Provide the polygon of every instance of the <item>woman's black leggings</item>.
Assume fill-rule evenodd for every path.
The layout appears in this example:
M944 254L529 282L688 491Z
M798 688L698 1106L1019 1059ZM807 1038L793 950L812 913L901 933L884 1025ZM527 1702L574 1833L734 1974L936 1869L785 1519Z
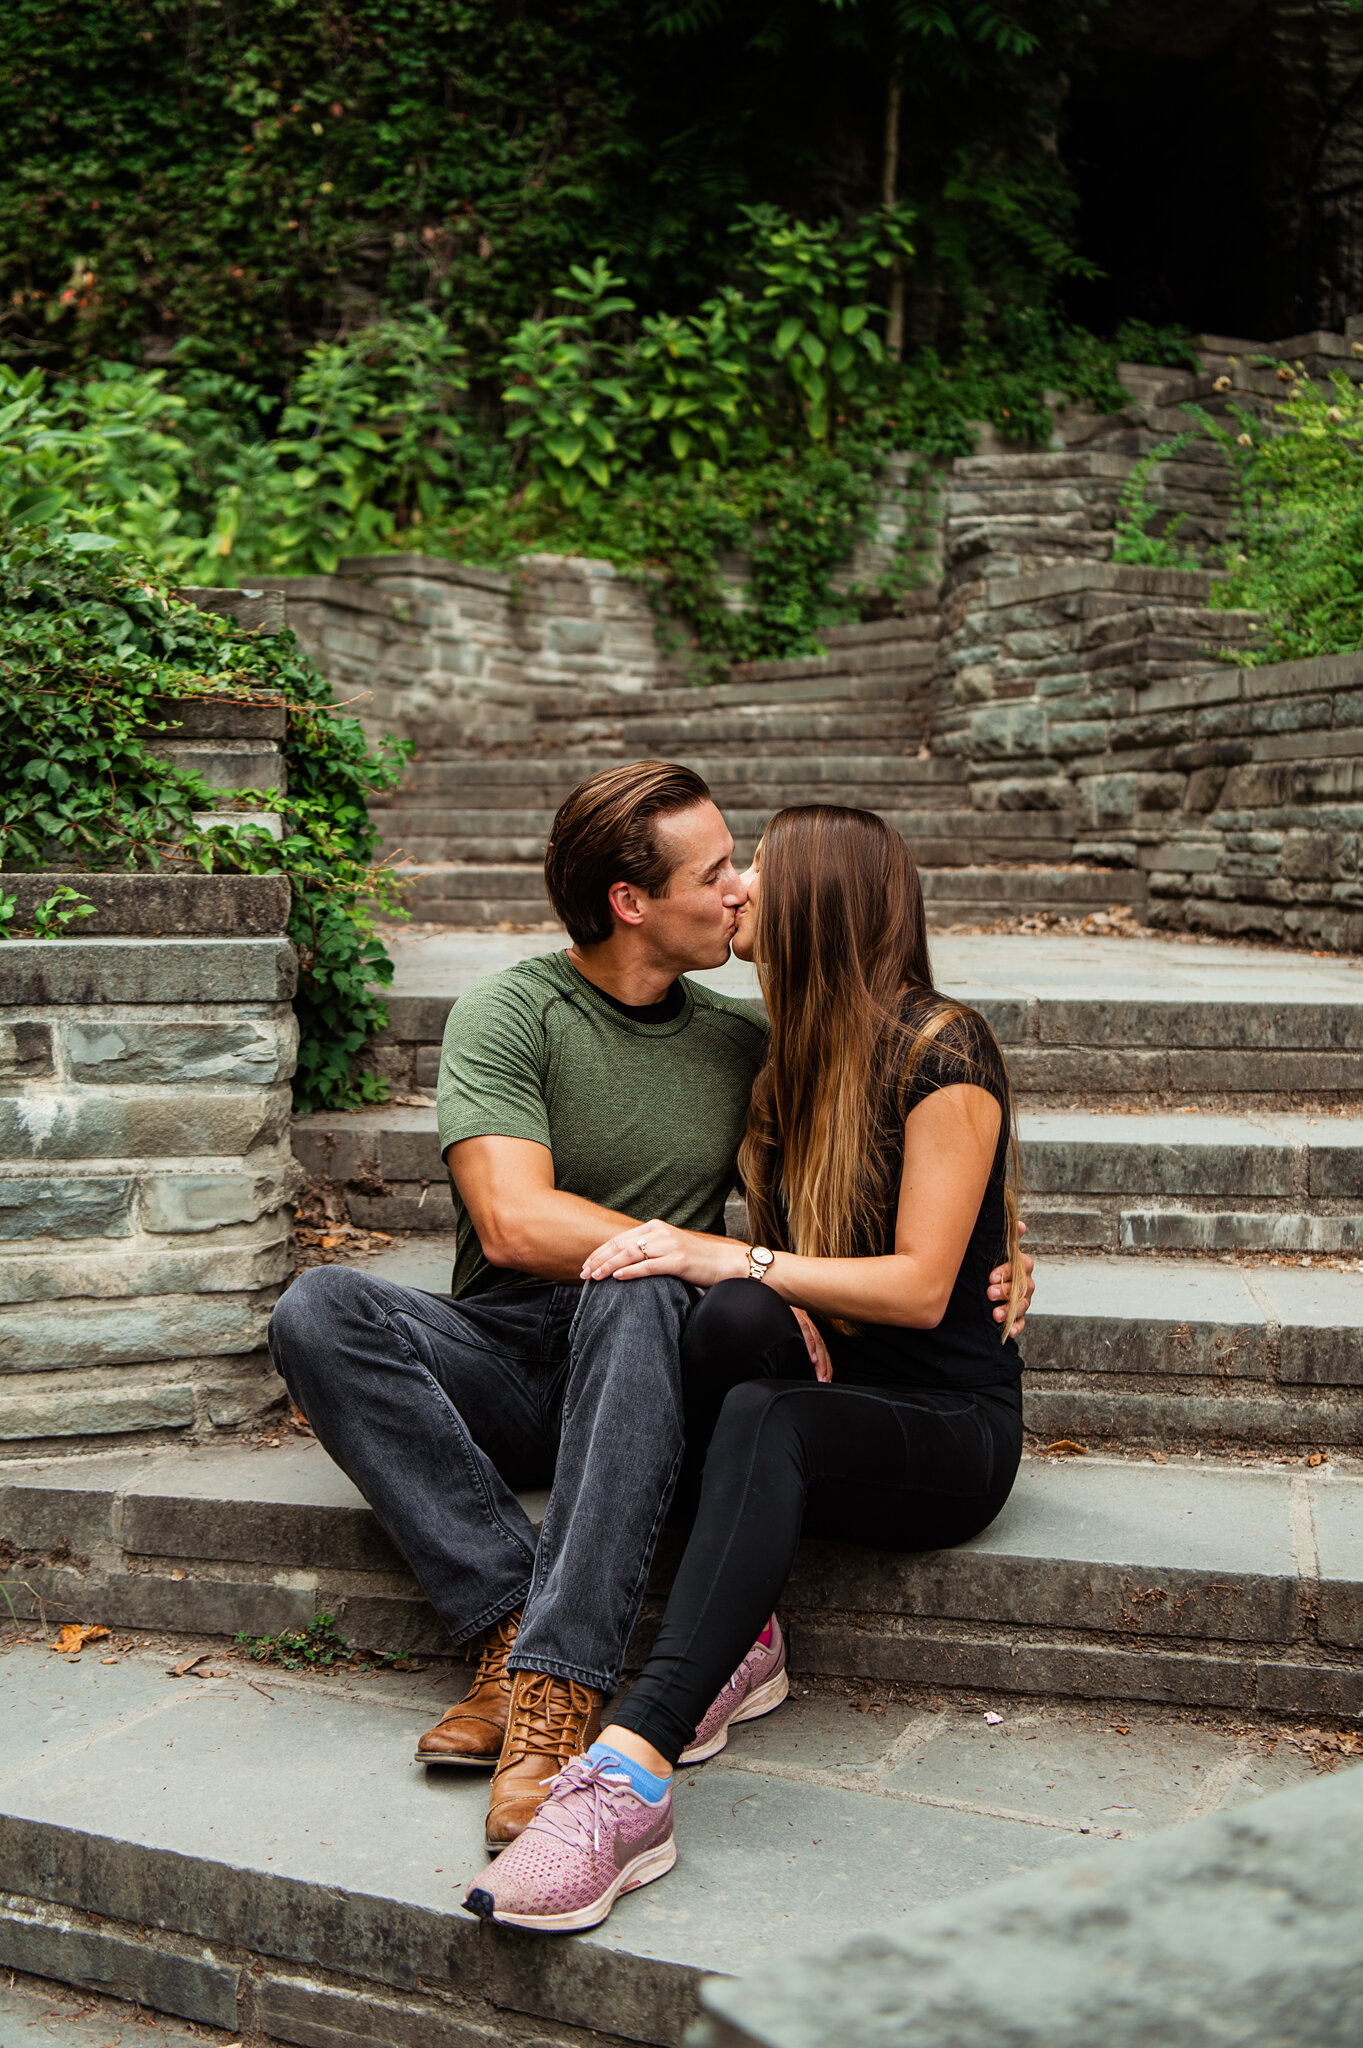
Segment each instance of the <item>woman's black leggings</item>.
M653 1649L642 1675L612 1721L637 1733L675 1764L700 1720L761 1631L786 1583L802 1533L896 1551L930 1550L963 1542L990 1524L1008 1497L1021 1455L1021 1398L1013 1387L963 1392L817 1382L791 1309L759 1282L732 1279L710 1289L689 1317L682 1346L689 1434L697 1441L708 1406L719 1410L705 1462L697 1515Z

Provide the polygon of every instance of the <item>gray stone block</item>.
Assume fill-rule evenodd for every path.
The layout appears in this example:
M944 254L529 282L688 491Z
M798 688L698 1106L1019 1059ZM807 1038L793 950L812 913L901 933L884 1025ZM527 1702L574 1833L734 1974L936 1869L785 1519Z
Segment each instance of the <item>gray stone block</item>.
M70 1239L126 1237L131 1234L130 1208L133 1183L128 1177L53 1178L15 1175L0 1177L0 1241L24 1241L44 1237Z
M77 1252L27 1251L24 1255L0 1257L0 1304L78 1299L108 1301L150 1296L237 1293L279 1288L289 1276L292 1262L285 1218L267 1241L242 1244L177 1244L173 1249L86 1247Z
M214 791L233 792L243 789L282 791L285 785L284 765L278 745L268 740L200 739L192 740L157 736L147 739L148 752L187 772L198 774Z
M486 2025L433 2003L421 2005L376 1995L372 1990L350 1991L297 1978L268 1975L256 1986L255 2022L267 2036L306 2048L505 2048L506 2035L497 2024ZM541 2048L539 2041L527 2048Z
M1124 1210L1120 1218L1120 1242L1124 1248L1179 1251L1224 1250L1290 1251L1310 1253L1352 1251L1363 1245L1363 1218L1356 1217L1234 1211L1204 1212L1171 1208Z
M195 1420L194 1390L188 1382L151 1385L133 1379L127 1386L90 1384L83 1374L53 1375L53 1381L38 1388L28 1383L16 1392L0 1377L0 1442L24 1442L55 1438L116 1435L188 1428Z
M218 2028L234 2028L241 1969L201 1956L170 1952L106 1928L79 1924L56 1909L9 1895L0 1895L0 1967L70 1984Z
M0 1157L18 1160L58 1160L199 1157L238 1157L259 1147L277 1144L287 1134L290 1104L288 1087L277 1084L231 1095L184 1088L159 1088L141 1095L117 1096L87 1089L0 1098Z
M250 1294L189 1296L163 1295L114 1304L61 1301L0 1307L0 1373L184 1359L256 1350L263 1344L275 1290L265 1289Z
M267 636L281 633L285 628L285 598L277 588L230 588L183 586L174 595L201 611L226 617L243 630Z
M11 940L0 951L0 1004L101 1005L113 1003L274 1003L291 1001L297 982L297 956L286 939L201 939L76 938L39 941Z
M238 738L284 740L288 716L284 702L254 701L228 696L199 696L184 698L165 697L152 700L152 719L166 725L165 737L175 739ZM266 601L274 605L280 601L271 595Z
M136 1010L130 1015L75 1020L66 1027L64 1039L72 1079L85 1083L186 1085L192 1083L266 1085L289 1078L294 1070L298 1026L288 1010L274 1018L244 1018L230 1012L220 1018L207 1014L189 1021L144 1020Z
M235 1224L252 1223L279 1210L292 1197L302 1177L292 1159L272 1173L225 1172L219 1173L147 1174L140 1182L142 1223L147 1231L159 1234L204 1232Z
M854 1622L809 1618L796 1611L790 1616L791 1668L820 1675L1029 1695L1059 1694L1246 1709L1254 1699L1254 1670L1244 1659L1152 1643L1136 1649L1117 1649L1099 1643L1081 1646L980 1631L950 1635L925 1624L896 1631L865 1629Z
M50 1024L33 1020L18 1018L0 1024L0 1080L29 1080L50 1075L54 1070L52 1032Z
M332 1571L365 1570L407 1575L406 1565L351 1482L315 1447L266 1455L239 1448L207 1446L190 1460L161 1461L136 1479L124 1496L122 1532L126 1547L144 1556L194 1557Z
M721 2025L692 2035L697 2048L877 2048L912 2040L916 2048L1158 2048L1207 2048L1229 2039L1263 2048L1343 2048L1363 2033L1363 1918L1358 1911L1357 1836L1363 1817L1363 1778L1355 1771L1133 1844L1101 1845L1080 1857L927 1909L894 1936L866 1936L827 1958L784 1959L735 1982L709 1979L701 2000Z
M21 927L32 925L35 908L63 885L75 887L86 901L96 906L96 914L81 921L81 937L134 936L197 936L229 938L283 935L287 925L292 894L287 876L163 871L132 873L77 873L54 871L17 874L9 878L9 887L16 897L16 923Z

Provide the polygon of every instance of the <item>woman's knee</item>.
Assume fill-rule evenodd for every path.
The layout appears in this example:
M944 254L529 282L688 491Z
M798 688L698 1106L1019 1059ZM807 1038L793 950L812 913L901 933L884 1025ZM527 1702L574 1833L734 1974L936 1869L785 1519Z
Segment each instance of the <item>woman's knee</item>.
M760 1360L777 1345L795 1340L802 1342L798 1325L788 1305L759 1281L732 1278L709 1288L690 1312L683 1335L682 1355L685 1367L711 1371L736 1368L749 1373L760 1368Z

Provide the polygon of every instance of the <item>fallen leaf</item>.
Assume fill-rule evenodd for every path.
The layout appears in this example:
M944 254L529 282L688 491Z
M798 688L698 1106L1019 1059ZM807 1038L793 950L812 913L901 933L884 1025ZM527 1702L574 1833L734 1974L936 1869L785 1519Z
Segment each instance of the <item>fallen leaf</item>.
M205 1660L209 1653L202 1652L182 1661L171 1667L167 1667L168 1675L179 1677L184 1676Z
M1110 1724L1115 1732L1124 1736L1129 1735L1130 1731L1129 1726L1125 1724Z
M1060 1438L1045 1446L1044 1455L1056 1456L1086 1455L1086 1446L1071 1439Z
M174 1568L170 1574L170 1578L174 1581L182 1581L186 1579L187 1575L184 1568Z
M88 1642L109 1636L109 1628L97 1625L84 1626L75 1624L66 1624L56 1638L50 1642L49 1648L61 1654L70 1655L77 1653Z
M115 1656L112 1656L101 1659L102 1665L116 1665L121 1661L119 1657Z

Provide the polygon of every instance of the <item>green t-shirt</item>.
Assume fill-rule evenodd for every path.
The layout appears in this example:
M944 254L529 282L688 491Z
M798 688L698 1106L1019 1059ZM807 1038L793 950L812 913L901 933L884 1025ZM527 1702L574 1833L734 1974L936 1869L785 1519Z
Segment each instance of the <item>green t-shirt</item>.
M519 963L474 985L452 1008L445 1031L438 1086L438 1127L442 1153L455 1142L477 1136L506 1136L539 1142L553 1153L555 1187L642 1220L656 1216L684 1228L720 1233L754 1078L764 1056L767 1027L762 1009L683 978L684 1008L667 1023L645 1023L623 1015L558 952ZM456 1190L457 1249L451 1292L458 1298L500 1286L533 1284L531 1276L490 1267Z

